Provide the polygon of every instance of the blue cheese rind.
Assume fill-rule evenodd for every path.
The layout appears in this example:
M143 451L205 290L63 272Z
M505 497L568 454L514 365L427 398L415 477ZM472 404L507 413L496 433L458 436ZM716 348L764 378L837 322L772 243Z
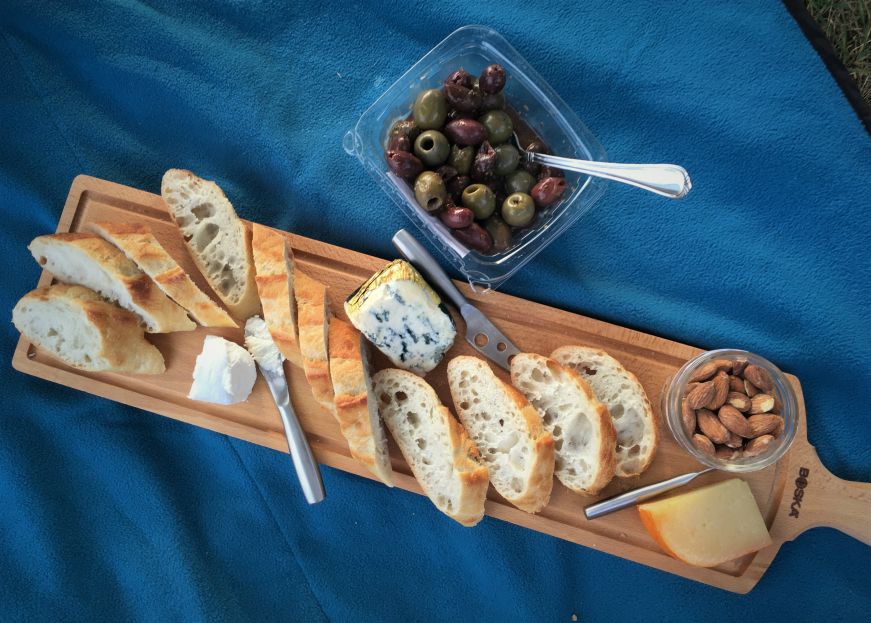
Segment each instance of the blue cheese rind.
M456 328L453 320L438 296L407 262L398 259L377 273L346 301L345 310L352 324L396 366L422 375L436 367L453 343L456 335Z

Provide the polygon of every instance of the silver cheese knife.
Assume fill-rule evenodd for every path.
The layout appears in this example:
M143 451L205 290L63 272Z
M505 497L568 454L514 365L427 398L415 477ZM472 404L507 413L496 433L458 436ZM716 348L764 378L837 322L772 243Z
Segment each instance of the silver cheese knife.
M318 465L291 403L288 386L283 367L283 358L261 318L254 316L245 325L245 342L269 388L282 420L291 456L297 476L308 504L320 503L325 497L325 491Z
M506 370L510 370L510 359L520 351L484 314L470 303L456 287L432 255L405 229L401 229L394 235L392 242L401 255L417 269L427 281L444 295L458 309L466 324L466 340L476 350Z

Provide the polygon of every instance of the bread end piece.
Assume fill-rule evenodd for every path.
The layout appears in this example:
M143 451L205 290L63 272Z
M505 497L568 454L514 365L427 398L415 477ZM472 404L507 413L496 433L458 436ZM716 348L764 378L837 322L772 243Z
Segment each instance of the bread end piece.
M94 291L81 286L58 283L51 286L31 291L19 300L13 310L13 323L26 339L70 366L87 371L99 372L103 371L142 374L162 374L165 370L165 363L159 350L145 339L144 332L136 315L103 299Z
M250 232L238 217L232 205L218 185L212 181L205 180L186 170L170 169L162 177L161 194L168 207L171 216L183 235L189 251L196 264L214 291L218 295L235 318L244 322L247 318L260 313L260 303L256 287Z

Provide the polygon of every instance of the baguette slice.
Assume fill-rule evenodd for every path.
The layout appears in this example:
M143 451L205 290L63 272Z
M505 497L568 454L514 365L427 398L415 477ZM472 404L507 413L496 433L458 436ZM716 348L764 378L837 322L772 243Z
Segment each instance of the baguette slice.
M362 463L378 478L388 486L393 487L393 473L385 433L381 422L369 372L369 355L366 340L351 324L333 317L329 324L329 340L330 370L335 396L334 400L335 412L342 433L348 443L351 455Z
M543 425L553 435L555 451L555 475L566 487L579 493L596 494L614 477L616 433L606 407L596 399L590 387L577 372L543 356L530 353L520 353L510 361L512 384L522 392L542 417Z
M384 369L373 375L374 392L378 398L380 414L423 490L439 510L465 526L474 526L482 519L489 481L488 469L480 462L480 454L466 432L446 407L441 404L434 390L422 378L410 372L398 369Z
M260 313L260 305L254 279L255 275L252 257L250 235L221 189L214 182L201 179L189 171L171 168L163 175L161 193L173 219L181 231L192 257L212 288L236 318L244 321L249 317Z
M138 223L124 223L99 222L89 224L89 229L117 247L158 285L161 290L185 309L201 325L209 327L238 327L236 322L206 294L202 292L164 248L146 225Z
M552 490L554 467L554 443L552 435L544 430L541 418L522 394L513 387L501 381L483 360L469 356L457 356L448 363L447 374L453 401L458 415L488 467L491 481L498 492L508 501L522 510L532 513L538 512L547 505Z
M303 368L315 399L328 411L334 412L334 395L329 366L328 337L330 317L326 286L300 271L295 271L294 290L297 308L298 336Z
M606 406L613 421L616 432L616 476L625 477L641 474L648 468L654 457L659 443L659 434L651 405L643 388L634 375L627 370L615 359L603 351L579 346L566 346L557 349L551 354L551 358L577 372L588 382L597 398Z
M183 309L168 298L146 274L113 245L94 234L80 233L61 233L36 237L28 247L37 262L61 281L87 287L140 316L144 322L148 333L162 333L192 330L196 328Z
M298 341L296 325L296 303L294 297L294 259L286 236L276 230L254 223L253 228L252 241L254 262L256 273L256 283L263 309L263 317L277 346L286 359L294 363L299 363Z
M58 283L48 287L33 290L20 299L13 310L13 323L26 339L73 367L88 371L104 371L146 374L162 374L165 370L164 360L158 349L146 340L138 316L102 299L96 292L85 287Z

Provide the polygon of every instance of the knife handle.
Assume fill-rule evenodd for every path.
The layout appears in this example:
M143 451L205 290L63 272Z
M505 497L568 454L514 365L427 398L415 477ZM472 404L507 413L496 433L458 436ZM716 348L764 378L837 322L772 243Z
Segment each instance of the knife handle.
M304 432L295 414L289 404L276 404L282 420L288 442L288 446L298 479L308 504L315 504L321 502L325 497L325 492L317 462L309 445Z
M416 268L430 284L434 286L446 296L458 310L469 302L456 287L450 278L427 250L405 229L400 229L392 239L394 246L404 258Z

